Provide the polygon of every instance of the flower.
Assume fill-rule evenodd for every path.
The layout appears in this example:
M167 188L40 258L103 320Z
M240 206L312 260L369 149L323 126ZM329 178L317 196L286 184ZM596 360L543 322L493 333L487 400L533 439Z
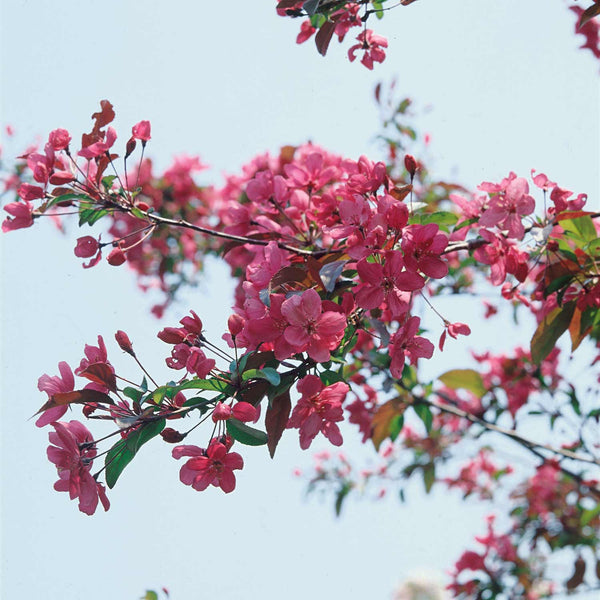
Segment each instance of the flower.
M228 420L232 417L242 422L252 422L256 420L258 416L258 411L253 405L247 402L242 401L237 403L232 407L222 402L218 402L214 409L212 416L213 422Z
M307 375L298 382L297 389L302 395L294 409L287 424L287 428L299 428L300 446L303 450L308 448L317 434L321 432L333 445L340 446L344 440L336 423L343 420L342 403L349 389L348 385L343 382L338 382L326 387L316 375Z
M203 491L210 485L221 488L225 493L229 493L235 489L236 481L233 471L243 469L243 458L237 453L228 451L227 446L213 438L207 450L191 445L178 446L174 448L172 454L177 460L183 456L192 456L182 467L180 471L180 479L183 484L192 486L196 491Z
M15 202L7 204L4 208L12 217L7 217L2 224L2 232L6 232L29 227L33 225L33 206L27 201L23 202Z
M132 127L132 138L142 141L143 145L152 138L150 134L151 129L150 122L146 120L143 120L138 123Z
M56 431L49 432L49 440L51 444L47 450L47 455L50 461L56 465L59 479L54 485L54 489L58 491L68 491L71 499L79 498L79 510L90 516L96 511L99 498L105 511L109 509L110 504L106 496L104 486L96 482L90 471L96 451L91 434L83 424L73 420L69 422L56 422L52 424Z
M70 367L66 362L62 361L58 365L61 376L50 376L46 374L42 375L38 380L38 390L46 392L49 398L58 393L70 392L74 390L74 377ZM59 405L48 409L43 413L35 423L37 427L42 427L59 419L67 412L68 405Z
M327 362L330 357L329 351L337 347L343 337L346 325L346 319L344 315L333 311L322 312L322 306L321 299L315 289L308 289L300 295L295 295L284 301L281 307L281 312L290 324L285 330L284 335L287 342L293 346L297 352L307 351L308 355L317 362Z
M392 358L390 368L392 376L396 378L401 378L404 365L405 355L408 354L411 360L411 364L415 364L419 357L429 358L433 355L434 347L432 343L425 338L416 335L420 324L420 317L414 316L408 319L403 327L396 332L391 338L389 346L389 351Z
M364 53L361 62L364 66L371 70L373 69L373 63L376 62L382 63L385 58L385 51L382 49L388 46L387 40L382 36L375 34L371 29L366 29L357 36L358 43L349 48L348 56L351 63L356 59L356 52L363 49Z
M54 151L58 151L66 149L71 141L71 137L68 131L64 129L59 128L52 131L49 135L48 143L49 143Z

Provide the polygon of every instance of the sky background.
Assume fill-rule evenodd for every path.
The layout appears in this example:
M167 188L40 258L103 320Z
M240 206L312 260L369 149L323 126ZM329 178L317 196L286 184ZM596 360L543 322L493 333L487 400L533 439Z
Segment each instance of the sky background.
M317 54L312 41L298 47L294 41L301 22L276 17L273 1L230 0L225 3L170 1L9 0L2 3L0 120L15 127L16 137L3 141L5 157L18 154L33 140L63 126L77 139L104 97L113 102L117 115L115 126L124 142L133 124L144 118L152 122L152 139L146 152L163 168L176 153L198 154L214 168L200 175L201 183L219 183L222 171L234 172L256 153L310 140L353 159L365 154L378 159L378 114L372 98L376 82L397 79L398 97L410 96L422 110L416 122L419 130L431 133L430 170L473 187L482 181L497 181L512 170L526 177L534 167L572 191L589 193L591 207L598 208L600 149L598 64L589 53L577 50L583 39L573 35L574 16L561 1L426 0L391 11L374 29L389 39L388 59L371 72L346 58L348 44L333 42L325 60ZM46 399L36 388L41 373L56 374L59 360L77 366L85 346L102 334L109 345L109 358L118 369L138 378L136 367L112 342L115 330L126 329L147 369L166 379L171 377L163 362L169 348L154 336L164 325L173 325L192 308L203 318L208 337L218 341L227 319L233 287L223 267L211 262L200 287L187 293L159 322L148 313L154 299L139 293L129 270L103 264L85 272L72 251L79 233L74 222L64 237L48 222L0 237L2 260L2 340L0 421L2 426L1 501L2 520L1 597L73 600L136 599L148 588L169 587L173 600L256 598L388 598L398 582L417 569L447 570L476 535L484 532L483 516L492 509L441 491L425 498L419 481L411 488L407 505L391 497L378 503L350 501L341 519L334 519L331 500L305 499L303 484L292 476L293 467L310 468L311 456L299 450L296 431L287 433L273 462L264 449L243 448L245 466L231 495L212 489L200 494L178 482L179 463L170 458L171 447L157 442L145 447L109 494L112 509L87 518L67 496L51 490L57 474L46 458L47 434L28 419ZM474 336L431 361L430 375L464 365L469 347L507 349L530 336L482 321L478 303L463 301L442 306L449 320L469 320ZM347 431L345 452L368 459L374 454ZM567 579L572 565L559 565Z

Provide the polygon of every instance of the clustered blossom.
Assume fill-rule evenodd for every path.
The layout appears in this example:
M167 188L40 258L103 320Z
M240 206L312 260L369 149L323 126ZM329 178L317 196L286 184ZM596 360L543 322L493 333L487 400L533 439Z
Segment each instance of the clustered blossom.
M79 498L79 509L86 514L91 515L95 512L99 499L105 511L109 509L110 504L106 496L104 486L98 483L90 472L96 452L92 435L85 426L76 421L51 423L55 430L49 433L50 445L47 450L48 458L57 468L59 479L54 485L55 490L68 492L71 499Z

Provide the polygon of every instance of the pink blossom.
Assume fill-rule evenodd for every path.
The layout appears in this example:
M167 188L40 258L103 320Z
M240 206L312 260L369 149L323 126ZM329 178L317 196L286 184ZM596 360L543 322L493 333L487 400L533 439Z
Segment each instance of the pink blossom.
M96 511L99 498L105 510L109 510L110 504L106 496L104 486L96 482L90 471L96 452L92 435L83 424L73 420L69 422L55 422L51 425L56 429L48 434L51 445L46 449L49 460L56 465L59 479L54 485L54 489L58 491L68 491L71 499L79 498L79 510L90 516Z
M402 247L406 268L414 271L418 269L429 277L441 279L448 274L448 264L440 256L448 244L447 236L439 232L439 226L431 223L424 225L411 225L405 229L402 241Z
M105 139L91 144L81 149L77 154L88 160L95 158L107 152L114 144L117 138L116 132L113 127L108 127Z
M99 245L98 240L91 236L84 236L77 239L77 243L74 252L75 256L82 258L89 258L93 256L97 253L99 249Z
M337 347L343 337L346 325L346 320L345 316L337 312L330 311L322 312L322 306L321 299L315 289L308 289L300 295L295 295L283 302L281 309L282 314L290 324L284 331L285 340L294 347L297 353L306 351L310 357L317 362L327 362L330 357L329 351Z
M458 323L452 323L445 321L445 328L440 338L439 345L440 352L442 351L444 346L446 337L446 332L451 338L457 339L458 335L463 335L467 336L471 334L471 331L467 324L456 322Z
M420 317L414 316L409 318L403 326L392 336L389 346L389 351L392 358L390 367L390 371L393 377L397 378L401 378L404 367L405 357L407 353L412 364L416 364L418 357L429 358L433 355L434 347L432 343L425 338L416 335L420 324Z
M385 58L385 51L382 49L388 46L387 40L382 36L375 34L372 30L368 29L361 32L356 38L359 43L351 46L347 53L351 63L356 59L356 52L360 50L364 51L361 63L366 67L371 70L373 69L373 63L376 62L382 63Z
M173 457L178 459L184 456L192 456L182 467L180 471L180 479L183 484L192 486L196 491L203 491L210 485L221 488L225 493L229 493L235 489L236 481L233 471L243 469L243 458L237 453L228 451L226 445L213 439L206 450L193 446L178 446L173 449Z
M49 135L48 143L50 144L54 151L58 151L66 149L71 141L71 137L68 131L64 129L59 128L52 131Z
M116 247L110 252L107 258L108 263L112 266L119 266L123 264L127 259L124 251L120 247Z
M33 225L33 207L29 202L25 201L26 202L16 202L10 203L4 206L4 210L9 213L13 217L7 217L2 224L2 232L6 232L29 227Z
M146 120L143 120L138 123L132 127L132 135L133 139L141 140L144 143L152 139L150 134L151 130L150 122Z
M359 307L369 310L380 307L385 299L393 318L405 313L408 309L408 303L405 292L422 289L425 284L423 277L414 272L404 270L404 262L400 251L390 251L385 254L385 260L383 265L379 263L372 263L363 258L357 264L357 271L363 283L356 295L356 301Z
M70 392L74 390L74 377L71 368L66 362L62 361L58 365L61 376L50 376L46 374L42 375L38 380L38 390L46 392L49 398L58 393ZM37 427L42 427L59 419L67 412L68 405L53 407L45 411L38 419L35 423Z
M343 441L341 433L336 423L343 420L343 414L342 403L349 389L348 385L343 382L338 382L326 387L316 375L307 375L298 382L297 389L302 395L294 409L287 424L287 428L299 428L300 442L300 447L304 450L310 446L316 436L320 431L333 445L340 446Z
M20 198L26 201L30 201L43 198L45 195L44 189L42 187L26 183L22 183L19 187L18 194Z
M498 194L491 197L488 203L488 207L480 217L479 224L484 227L490 227L495 225L508 232L508 236L519 240L523 238L525 230L521 218L532 213L535 208L535 200L528 194L529 188L526 178L516 177L512 178L508 177L508 182Z
M239 421L246 422L251 422L255 421L258 415L257 409L250 403L241 401L232 406L230 406L222 402L217 403L214 409L212 416L213 422L227 420L233 417Z
M311 24L310 20L306 20L302 22L299 34L297 35L296 42L298 45L308 40L315 33L316 29Z

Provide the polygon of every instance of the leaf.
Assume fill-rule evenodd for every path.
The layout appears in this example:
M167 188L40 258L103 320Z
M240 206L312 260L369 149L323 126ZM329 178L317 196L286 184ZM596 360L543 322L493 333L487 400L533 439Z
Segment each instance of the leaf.
M409 195L413 188L412 184L408 184L401 187L395 187L390 190L389 194L397 200L401 201Z
M319 376L322 382L326 386L328 386L338 382L343 382L344 380L342 373L330 370L322 371Z
M582 14L578 25L578 29L580 29L587 23L592 19L600 14L600 3L595 0L595 2L592 6L588 7Z
M143 444L159 434L163 429L165 425L165 419L158 419L144 424L132 432L124 439L119 440L108 452L105 459L106 471L106 483L109 488L113 488L124 469L132 460Z
M431 430L433 420L433 416L429 406L426 404L420 402L412 405L415 412L424 424L428 434Z
M408 406L402 402L400 398L396 398L386 402L378 408L372 418L371 425L372 430L371 437L376 450L379 450L381 444L385 439L389 437L393 427L398 428L398 421L393 423L394 418L399 415L403 414Z
M145 596L139 599L142 600L158 600L158 595L155 591L151 590L147 590Z
M139 403L144 393L144 392L138 389L131 387L125 387L123 390L123 394L129 398L133 401Z
M342 273L347 262L346 260L341 260L337 261L331 262L322 267L319 271L320 278L326 291L331 293L335 289L336 281Z
M55 394L36 412L34 416L51 408L58 406L66 406L72 404L101 403L114 404L113 400L106 394L97 390L87 389L83 389L69 392L60 392Z
M266 433L260 430L253 428L234 418L230 418L226 422L227 431L231 437L243 444L253 446L267 445L268 437Z
M349 483L344 483L340 489L337 495L335 503L335 512L338 517L341 513L342 506L345 499L351 491L352 487Z
M221 392L225 393L229 391L233 393L234 389L227 381L216 379L194 379L176 386L178 391L189 389L198 389Z
M315 43L318 51L322 56L326 55L328 47L332 38L336 25L333 21L326 21L320 28L316 34L315 39Z
M558 307L545 316L538 326L531 340L531 354L533 362L539 365L545 359L555 346L557 341L568 328L571 322L574 313L576 302L572 300L561 307Z
M104 363L93 363L84 370L78 373L81 376L106 387L113 392L117 392L116 378L114 373L108 364Z
M303 3L302 7L306 12L306 13L310 16L314 15L317 11L321 0L305 0Z
M282 436L283 432L286 428L291 410L291 403L289 389L273 399L267 409L265 417L265 425L268 438L267 444L271 458L273 458L275 453L276 448Z
M435 467L434 463L429 463L423 467L422 472L425 490L427 494L430 492L435 481Z
M404 423L404 418L403 414L396 414L391 420L389 426L389 436L392 441L395 441L402 430Z
M564 584L567 590L571 591L577 588L584 580L585 573L586 567L586 563L584 559L580 556L578 556L574 564L574 572L570 579Z
M451 212L445 211L440 211L433 213L422 213L413 217L415 221L424 224L428 224L432 223L441 226L451 226L457 223L458 219L457 215Z
M246 371L242 374L242 380L246 381L250 379L263 379L268 381L271 385L276 386L280 384L281 380L280 374L274 368L270 367L266 367L262 369L250 369Z
M479 398L483 397L487 391L482 378L478 372L472 369L457 369L448 371L441 375L437 378L448 387L452 389L466 389L474 393Z
M569 326L569 332L571 340L571 351L574 352L580 344L590 331L590 330L582 326L582 312L576 307L571 322Z

